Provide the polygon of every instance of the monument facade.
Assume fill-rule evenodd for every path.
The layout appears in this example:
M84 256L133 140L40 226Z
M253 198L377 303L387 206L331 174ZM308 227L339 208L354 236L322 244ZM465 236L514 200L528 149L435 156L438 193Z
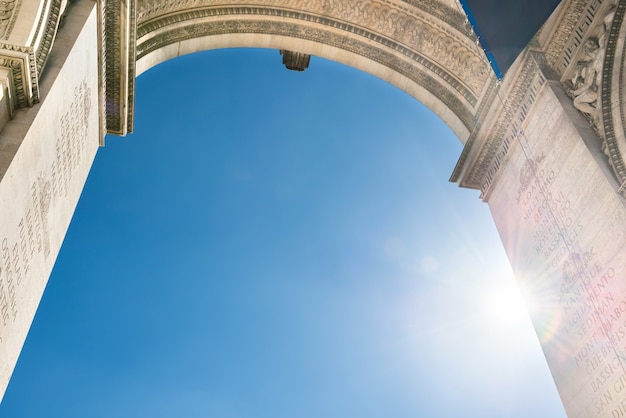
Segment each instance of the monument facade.
M310 55L324 57L366 71L406 91L437 114L456 134L465 147L450 180L479 191L492 213L518 280L534 302L531 317L569 417L626 417L626 137L625 130L626 0L563 0L501 80L496 77L458 0L97 0L11 0L0 5L0 220L0 393L4 392L40 299L96 151L107 133L122 135L133 130L134 82L140 73L168 59L202 50L231 47L263 47L283 51L283 59L297 70L305 69Z

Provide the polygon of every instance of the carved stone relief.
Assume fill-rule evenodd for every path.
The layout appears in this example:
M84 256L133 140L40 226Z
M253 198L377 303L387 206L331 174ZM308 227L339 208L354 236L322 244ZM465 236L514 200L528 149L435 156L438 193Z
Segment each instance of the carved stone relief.
M547 62L557 74L562 75L568 68L576 52L583 43L583 38L588 29L590 24L594 21L596 13L601 6L604 0L565 0L562 7L564 10L555 32L545 48L545 53Z
M573 104L587 119L601 140L601 149L606 155L617 180L621 184L620 193L626 196L626 169L624 162L626 143L624 136L624 99L622 94L623 82L620 77L624 69L624 54L623 25L625 4L622 2L594 0L583 5L574 2L572 9L580 13L578 20L570 18L577 22L561 55L555 60L555 54L547 55L554 67L559 73L565 89L573 100Z
M605 137L602 122L602 115L600 101L600 89L609 33L615 13L614 4L605 15L601 22L597 23L583 42L580 52L573 61L574 66L572 76L564 83L566 89L572 98L574 106L580 111L586 115L601 137Z
M41 12L36 21L32 38L29 45L17 45L6 41L9 37L12 27L19 18L18 13L22 0L16 0L11 6L9 0L0 2L0 39L5 41L0 44L0 65L10 70L13 76L13 93L17 108L31 106L39 101L39 80L52 46L57 30L60 18L60 12L62 0L44 0ZM7 17L3 21L3 16Z
M169 43L205 36L226 33L266 33L277 34L320 42L327 45L336 46L381 63L412 80L434 94L469 128L473 126L473 115L470 109L454 93L444 86L436 79L431 74L442 70L422 58L421 66L417 66L409 60L404 60L391 53L375 47L368 43L346 38L329 31L318 30L288 23L272 21L246 21L235 20L231 21L218 21L211 25L201 24L174 29L149 39L145 42L139 44L137 54L138 58ZM450 85L456 81L450 76ZM421 57L413 56L414 60ZM461 89L462 85L456 84Z
M185 13L192 7L197 17L198 9L218 8L221 14L234 14L236 9L246 8L246 14L256 14L267 15L265 11L294 18L301 16L316 16L329 18L333 21L345 23L365 31L384 36L393 42L427 57L454 76L459 81L467 85L475 96L479 95L489 75L489 71L479 51L475 47L468 28L464 24L463 16L456 10L444 7L448 12L447 23L419 9L437 10L442 14L442 6L436 2L408 2L410 6L387 0L376 1L372 0L345 1L333 0L247 0L245 8L239 1L231 5L229 1L201 0L182 0L173 2L140 2L138 6L138 38L162 25L158 20L166 20L174 14Z
M2 0L0 3L0 39L8 39L8 38L15 23L16 17L18 15L22 2L21 0Z
M487 201L494 180L513 143L519 136L521 132L521 127L532 105L536 100L538 92L546 82L546 78L541 68L542 64L541 55L533 52L527 52L513 86L505 91L500 84L492 89L490 102L498 109L494 119L489 127L477 126L467 143L450 181L461 181L461 186L481 190L481 198ZM476 147L477 140L486 134L484 143L471 162L468 161L468 155L471 149ZM462 175L461 173L469 163L468 171Z
M221 0L137 0L137 60L170 44L208 36L241 33L279 35L327 44L365 57L394 70L413 81L434 95L459 118L467 130L471 131L477 125L476 116L491 88L491 70L481 49L476 46L476 38L461 9L455 1L441 0L418 1L413 0ZM113 115L120 109L108 108L107 113L107 127L119 126L120 115ZM107 69L115 66L116 54L107 41L106 53ZM107 102L110 93L115 95L117 80L106 79ZM106 37L117 38L107 23ZM110 16L107 8L105 20L116 21L115 15ZM132 106L129 106L129 120L132 120Z

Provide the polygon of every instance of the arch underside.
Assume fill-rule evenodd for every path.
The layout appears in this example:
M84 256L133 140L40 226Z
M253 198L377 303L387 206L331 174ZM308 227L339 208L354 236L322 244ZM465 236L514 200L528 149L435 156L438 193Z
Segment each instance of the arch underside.
M250 0L231 4L227 1L191 0L187 2L141 2L137 4L135 42L130 46L119 45L119 51L115 49L114 38L107 35L106 52L107 65L114 58L130 52L128 81L130 102L111 107L111 103L126 96L115 87L117 80L107 80L107 131L124 135L124 117L128 122L128 130L132 130L132 105L134 77L157 64L178 56L199 51L230 47L256 47L282 49L322 57L357 68L387 81L412 95L432 110L465 142L476 126L477 116L483 109L495 79L460 9L454 9L450 1L398 1L278 0L274 1ZM111 12L105 8L105 20Z

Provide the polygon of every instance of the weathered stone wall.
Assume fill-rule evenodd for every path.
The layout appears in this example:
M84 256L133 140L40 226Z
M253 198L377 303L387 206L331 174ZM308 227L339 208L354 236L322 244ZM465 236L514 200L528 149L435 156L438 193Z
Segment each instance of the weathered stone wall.
M94 2L80 1L73 8L71 15L58 35L54 51L50 56L46 73L40 84L41 102L31 108L19 110L4 128L0 137L0 281L0 398L4 393L50 274L99 144L97 22Z

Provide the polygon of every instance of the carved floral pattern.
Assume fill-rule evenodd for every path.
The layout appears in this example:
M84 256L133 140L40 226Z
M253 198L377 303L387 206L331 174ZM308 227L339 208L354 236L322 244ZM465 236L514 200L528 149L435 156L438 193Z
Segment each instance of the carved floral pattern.
M138 45L137 56L140 58L150 52L160 48L170 42L177 42L198 37L224 33L270 33L311 40L328 45L339 47L383 64L419 84L439 98L469 129L473 122L473 115L466 105L460 101L458 97L445 87L428 72L406 60L401 59L394 54L375 47L368 43L340 36L332 32L317 29L283 22L269 21L253 21L231 20L229 21L218 21L210 25L200 24L176 28L153 37ZM428 62L424 60L423 65L433 72L442 71L442 69L435 67L428 68ZM463 88L459 84L457 88ZM453 78L450 83L454 82Z
M21 0L2 0L0 3L0 39L8 39L12 28L15 21L15 17L21 5Z
M406 6L397 1L379 0L247 0L244 5L228 1L206 0L153 1L149 0L138 4L138 39L152 29L157 21L177 13L183 13L192 9L196 11L202 8L220 8L226 15L236 8L244 8L251 14L255 14L255 10L270 9L279 14L281 10L294 12L293 15L281 13L295 19L300 14L327 17L334 21L345 22L368 32L383 36L425 56L455 76L459 80L465 82L475 95L478 95L489 77L489 70L481 53L474 45L474 41L463 24L460 13L440 4L432 1ZM430 11L446 9L458 28L419 9L424 8Z

